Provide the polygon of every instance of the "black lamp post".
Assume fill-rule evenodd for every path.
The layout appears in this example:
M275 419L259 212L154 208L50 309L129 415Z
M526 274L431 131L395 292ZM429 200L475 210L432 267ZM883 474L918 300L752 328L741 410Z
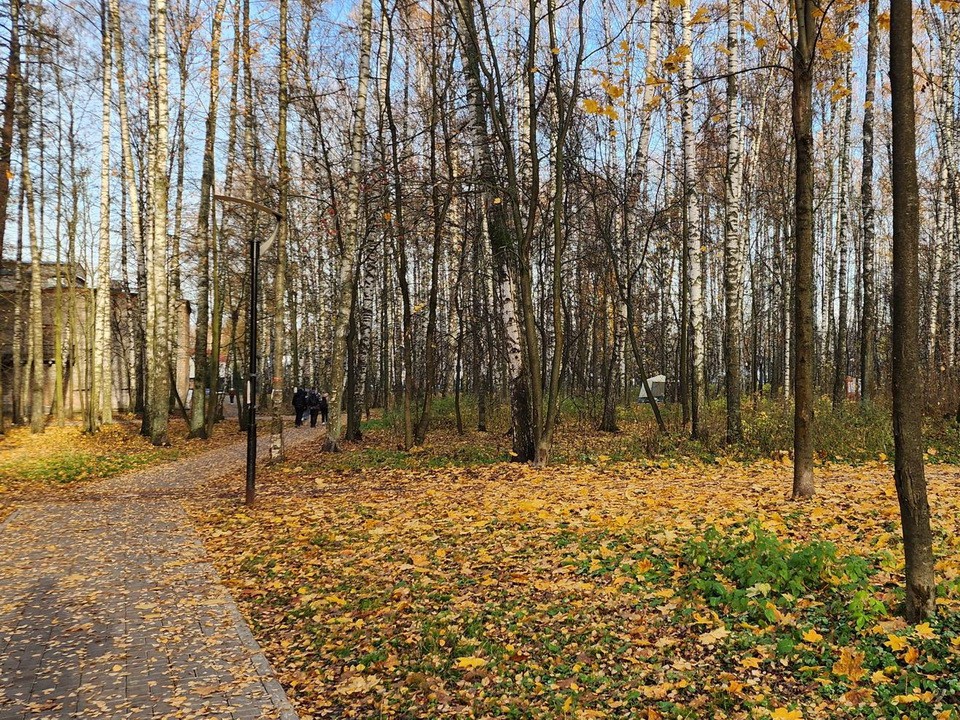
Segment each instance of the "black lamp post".
M268 250L276 238L283 215L277 211L257 203L245 199L215 194L213 199L225 202L241 204L272 215L277 222L267 241L262 241L255 237L251 237L249 250L251 264L250 283L250 298L248 324L248 350L249 364L245 390L248 413L245 502L248 506L253 504L255 499L255 480L257 449L256 402L257 382L257 321L258 307L259 261L261 253Z

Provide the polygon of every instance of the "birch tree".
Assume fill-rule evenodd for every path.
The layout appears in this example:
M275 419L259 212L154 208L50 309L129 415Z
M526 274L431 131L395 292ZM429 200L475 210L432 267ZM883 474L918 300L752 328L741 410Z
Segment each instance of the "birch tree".
M343 241L338 274L338 297L336 311L333 345L331 349L330 418L328 433L323 447L329 451L338 451L342 428L341 406L343 399L347 342L347 336L354 297L354 274L360 222L360 193L362 156L365 133L366 110L372 31L372 11L371 0L361 0L360 15L360 48L358 62L357 97L353 115L350 152L350 166L342 237Z
M839 172L838 189L838 222L837 241L839 258L838 277L838 301L839 305L834 350L834 377L832 397L834 411L841 409L846 398L846 380L848 369L848 287L847 268L849 239L849 192L850 160L849 156L850 130L852 119L852 91L851 84L852 62L851 53L845 53L843 63L843 85L839 92L842 93Z
M208 353L210 314L209 300L210 292L211 213L214 176L214 158L220 88L220 54L221 32L226 0L217 0L211 22L211 49L209 73L209 97L206 121L198 216L196 230L198 264L197 271L197 302L196 333L194 351L194 401L191 408L190 433L191 437L207 437L205 392L209 389L212 396L217 390L211 386L210 362L214 363L214 375L219 376L219 353L211 357Z
M727 108L727 163L724 187L725 225L724 252L724 284L725 318L724 337L726 412L726 437L728 443L739 443L742 437L741 400L742 295L743 279L743 235L740 210L743 176L739 84L740 62L740 38L742 18L742 0L730 0L728 13L727 54L728 59L726 96Z
M457 21L464 59L470 117L479 176L478 181L482 191L482 219L490 246L495 285L499 294L500 313L504 329L504 345L507 362L508 383L511 401L511 431L513 435L512 459L521 462L532 461L535 455L533 425L531 416L529 379L522 342L520 322L516 299L514 275L509 261L514 249L513 229L506 204L513 201L496 174L492 152L493 143L503 140L492 127L495 121L493 112L488 119L488 108L492 103L485 88L485 79L488 75L481 56L481 37L478 33L473 0L455 0Z
M94 298L94 366L89 431L96 431L101 423L112 423L113 396L112 391L112 308L110 266L110 207L111 135L113 51L111 25L106 0L101 0L102 62L102 103L99 232L97 282Z
M151 94L148 98L152 117L149 129L150 137L150 195L151 223L148 239L146 258L148 300L147 315L147 329L148 345L147 368L150 390L148 398L149 434L154 445L166 445L170 398L171 359L170 355L167 276L168 178L165 160L169 145L168 74L166 25L167 19L167 0L151 0L150 59Z
M683 227L686 280L689 296L689 339L692 357L691 372L691 404L692 438L701 440L705 433L704 423L706 410L706 382L704 336L704 296L701 266L702 259L700 221L700 208L698 200L694 119L694 85L692 45L693 41L691 0L682 0L682 44L677 52L683 56L681 101L683 165L683 186L684 206Z
M876 330L875 269L876 247L875 209L873 200L874 132L874 115L878 30L878 10L879 0L868 0L868 27L865 78L864 111L862 125L861 205L863 244L862 277L862 303L860 345L860 372L861 402L865 407L873 401L875 378L875 346Z

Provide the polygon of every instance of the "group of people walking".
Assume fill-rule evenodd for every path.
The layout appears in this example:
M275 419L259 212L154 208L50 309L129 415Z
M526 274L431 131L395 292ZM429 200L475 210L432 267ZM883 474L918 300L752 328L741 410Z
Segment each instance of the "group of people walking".
M296 388L292 400L295 413L295 423L298 427L302 425L308 411L310 415L310 427L316 427L318 415L325 426L328 422L329 404L326 393L321 394L312 388Z

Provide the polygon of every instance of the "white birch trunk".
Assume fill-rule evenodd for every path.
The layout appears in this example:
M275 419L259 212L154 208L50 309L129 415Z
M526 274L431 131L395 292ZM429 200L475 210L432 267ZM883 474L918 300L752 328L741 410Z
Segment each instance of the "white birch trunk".
M690 338L692 350L691 386L692 410L692 434L694 438L702 438L706 391L704 332L704 300L700 222L700 213L696 183L696 167L694 119L692 28L691 0L683 0L682 14L683 36L683 47L687 49L683 61L682 134L683 140L685 228L684 235L690 306Z
M106 1L101 4L102 16L102 108L99 231L98 261L96 279L94 321L94 384L95 394L91 398L93 405L91 412L91 430L95 430L101 422L112 423L112 347L110 267L110 152L111 136L112 54L113 50L111 24L107 16Z
M840 161L838 185L838 218L837 241L839 253L839 264L837 272L838 298L838 314L834 350L834 372L833 405L836 410L843 404L846 394L846 379L848 359L847 341L848 290L849 202L850 178L849 159L850 131L852 119L851 56L845 59L845 87L846 94L842 101Z
M725 182L724 290L725 313L724 344L726 365L725 378L727 409L727 422L726 429L728 442L737 443L742 439L742 427L740 411L743 277L743 234L741 226L741 203L743 174L739 85L742 0L730 0L729 7L727 49L728 56L727 83L727 162Z
M150 433L152 442L156 445L166 444L170 394L170 357L167 270L168 177L165 159L169 147L168 71L166 29L167 25L167 0L152 0L153 18L152 38L153 56L152 68L154 79L154 110L150 175L151 179L151 224L147 256L148 292L148 333L153 350L148 357L148 371L150 386Z

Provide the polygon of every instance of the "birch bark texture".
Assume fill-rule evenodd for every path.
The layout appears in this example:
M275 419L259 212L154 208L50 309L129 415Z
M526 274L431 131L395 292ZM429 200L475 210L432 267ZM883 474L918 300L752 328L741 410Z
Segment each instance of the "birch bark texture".
M875 207L873 198L874 150L874 110L878 33L878 10L879 0L868 0L868 32L865 80L864 110L862 126L861 207L863 243L861 331L860 346L860 372L861 404L868 405L873 401L875 379L875 354L876 316L875 284L876 232Z
M89 430L96 430L100 423L112 423L112 329L111 325L112 307L110 268L111 254L110 247L111 167L112 63L113 49L111 24L106 0L101 0L102 59L102 110L98 262L96 276L94 330L94 391L91 395L92 406Z
M738 443L742 438L741 399L743 266L743 233L741 225L741 206L743 171L741 140L741 122L739 82L740 64L740 39L742 19L742 0L729 0L727 47L728 58L726 98L727 106L727 163L724 187L725 225L724 248L724 293L725 315L724 336L726 415L726 439L728 443Z
M852 54L845 54L841 125L838 189L838 219L837 240L839 259L839 265L837 270L838 300L838 309L836 333L834 344L834 376L832 402L834 411L839 411L843 406L846 396L846 379L848 368L848 341L847 334L848 312L848 252L850 239L849 227L850 161L849 152L852 117Z
M507 210L504 206L507 194L497 178L491 148L495 138L489 131L484 89L485 74L480 54L480 40L474 15L475 11L473 0L456 0L456 8L467 83L476 158L479 168L479 181L483 195L481 218L491 250L493 273L504 331L503 336L511 401L511 429L513 436L512 459L521 463L533 460L535 452L530 413L530 396L522 343L521 326L516 299L514 276L509 259L512 253L513 239Z
M119 4L119 0L110 0L110 21L113 40L114 66L117 88L118 112L120 128L121 162L121 178L128 200L128 227L138 260L138 278L143 274L144 270L140 261L143 256L144 245L143 228L141 220L141 195L136 181L130 127L126 88L125 51ZM136 315L136 322L134 342L135 366L134 379L136 386L134 405L138 410L142 410L145 358L145 350L143 340L143 313L139 311ZM137 296L138 310L142 310L146 301L142 283L138 283L141 289Z
M149 401L149 434L154 445L168 444L168 420L170 404L170 348L168 306L167 252L168 204L169 180L165 160L169 147L168 66L167 51L167 0L151 0L152 15L150 46L153 97L148 99L152 110L150 181L151 228L148 237L147 257L148 313L147 333L150 350L147 357L147 368L150 388Z
M706 389L704 317L705 313L702 266L703 254L701 247L700 211L696 183L696 151L694 123L694 85L692 44L693 40L691 0L683 0L682 11L682 50L683 55L681 112L682 120L682 134L684 214L683 219L685 264L689 297L689 339L692 359L691 366L691 436L695 439L701 439L705 434Z
M3 254L11 173L10 169L13 147L13 135L19 80L19 30L18 26L19 16L19 0L10 0L10 27L9 50L4 98L3 121L0 131L0 258ZM3 403L0 401L0 436L5 432L5 425ZM0 398L4 397L0 386Z

